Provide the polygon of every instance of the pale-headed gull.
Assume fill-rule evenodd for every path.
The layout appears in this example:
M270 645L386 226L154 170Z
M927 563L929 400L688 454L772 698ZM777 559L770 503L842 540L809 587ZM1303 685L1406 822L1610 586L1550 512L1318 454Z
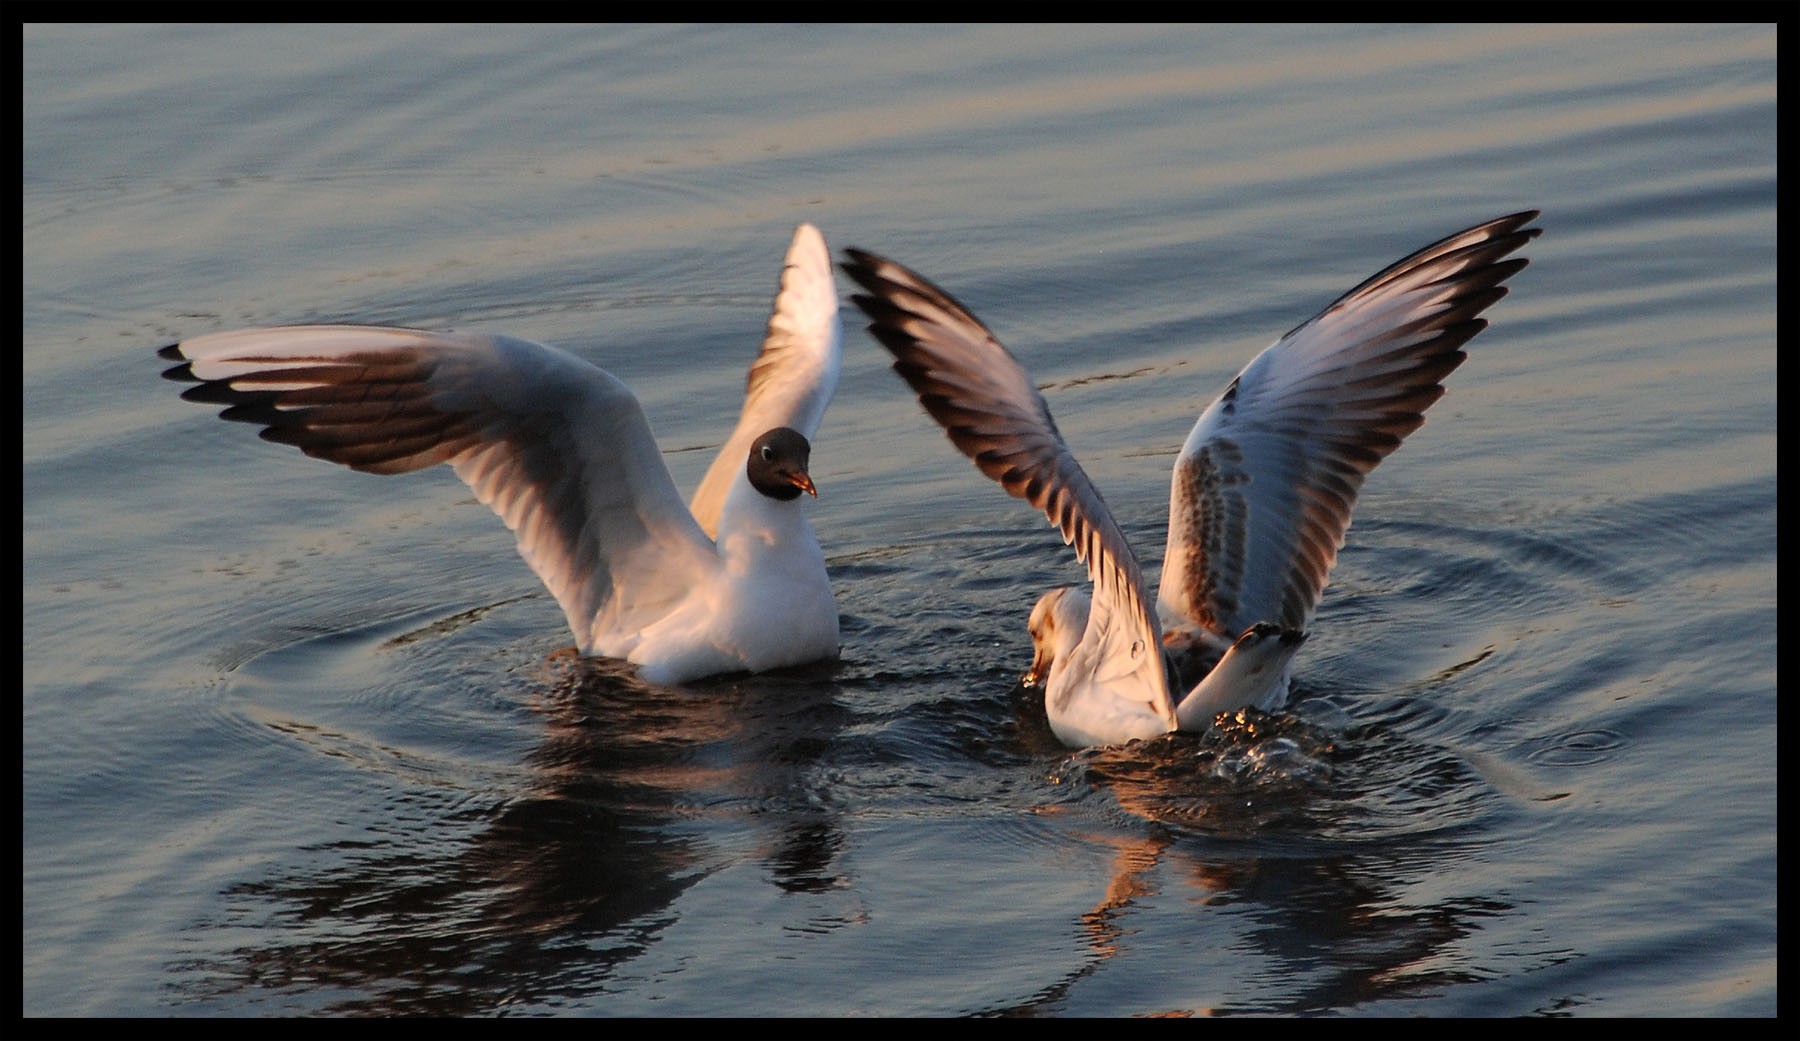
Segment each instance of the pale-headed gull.
M1181 449L1173 470L1167 539L1157 600L1152 610L1138 562L1105 503L1065 443L1029 374L976 317L940 288L899 264L862 250L848 250L844 270L871 294L852 297L871 320L870 331L897 359L894 366L958 448L1011 494L1041 508L1087 568L1092 590L1065 588L1046 593L1029 616L1035 657L1026 683L1044 682L1047 719L1059 740L1072 747L1115 744L1181 730L1205 730L1222 710L1279 708L1287 698L1292 660L1308 632L1366 475L1424 421L1423 412L1445 392L1441 381L1466 358L1460 347L1487 325L1478 315L1505 295L1503 282L1528 263L1508 256L1540 233L1527 210L1453 234L1381 271L1258 354L1202 413Z
M628 660L651 683L678 683L714 674L772 669L836 657L840 622L822 552L802 505L801 492L818 495L808 471L811 443L838 382L842 336L835 279L825 242L816 227L802 223L792 237L762 348L750 368L741 418L688 505L683 503L636 396L612 374L561 350L508 336L349 325L286 326L215 333L163 347L160 357L183 362L163 372L166 378L196 383L182 398L225 407L222 418L261 425L261 437L364 472L397 475L445 462L516 534L518 551L561 606L581 654Z

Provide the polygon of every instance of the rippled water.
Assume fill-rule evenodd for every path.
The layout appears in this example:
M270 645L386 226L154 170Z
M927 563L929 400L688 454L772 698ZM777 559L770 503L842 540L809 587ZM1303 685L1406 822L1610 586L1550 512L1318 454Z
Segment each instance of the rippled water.
M1776 1009L1775 496L1775 31L1772 26L30 27L24 30L23 1010L27 1015L432 1014L515 1015L1772 1015ZM1197 413L1254 351L1378 268L1453 229L1532 206L1546 231L1425 427L1370 479L1286 711L1118 750L1062 750L1015 679L1030 655L1023 618L1039 591L1081 576L1053 531L960 460L851 319L844 376L815 451L815 517L844 615L840 665L663 690L572 654L560 612L511 549L508 533L446 470L389 481L320 465L180 401L152 352L173 339L242 325L335 319L505 331L562 345L607 367L640 393L680 484L691 488L728 429L794 224L903 260L954 291L1033 369L1067 437L1155 573L1173 455Z

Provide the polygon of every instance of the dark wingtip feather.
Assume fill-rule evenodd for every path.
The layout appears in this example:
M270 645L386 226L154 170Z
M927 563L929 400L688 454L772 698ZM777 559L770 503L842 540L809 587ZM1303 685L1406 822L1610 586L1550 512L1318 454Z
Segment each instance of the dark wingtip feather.
M248 395L231 387L228 383L220 381L204 381L189 374L185 379L196 384L180 394L183 400L204 404L217 405L237 405L247 400ZM182 378L165 373L165 378L176 379ZM188 366L181 366L181 370Z
M200 382L199 377L194 376L191 369L192 363L180 350L180 343L173 343L156 350L156 356L162 359L181 363L167 368L161 372L161 377L167 380L182 382Z
M219 412L219 418L229 421L252 424L273 429L279 423L283 414L268 400L241 401ZM269 430L265 429L258 434L268 440Z
M840 261L838 266L857 281L870 288L868 280L876 277L874 273L877 268L888 262L881 255L859 248L849 247L844 249L843 253L847 260Z

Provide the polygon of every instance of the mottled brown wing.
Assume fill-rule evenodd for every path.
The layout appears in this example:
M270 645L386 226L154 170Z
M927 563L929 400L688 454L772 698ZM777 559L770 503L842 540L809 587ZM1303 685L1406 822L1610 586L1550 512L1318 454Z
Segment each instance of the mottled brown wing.
M1253 623L1266 621L1302 631L1309 626L1348 528L1356 498L1368 473L1424 422L1424 411L1445 392L1441 381L1466 358L1461 347L1487 325L1479 314L1507 294L1503 282L1527 264L1524 258L1506 259L1541 231L1525 227L1539 213L1527 211L1489 221L1443 239L1379 272L1257 355L1201 415L1182 448L1172 476L1170 520L1159 594L1162 608L1230 641Z
M871 318L870 332L896 359L894 366L960 451L1008 492L1041 510L1085 564L1095 590L1084 640L1109 670L1126 669L1132 677L1103 677L1114 684L1141 687L1140 695L1173 720L1173 708L1164 675L1158 622L1147 604L1139 563L1103 500L1062 439L1045 402L1027 372L978 319L940 288L903 266L871 253L851 248L843 269L869 293L851 298Z

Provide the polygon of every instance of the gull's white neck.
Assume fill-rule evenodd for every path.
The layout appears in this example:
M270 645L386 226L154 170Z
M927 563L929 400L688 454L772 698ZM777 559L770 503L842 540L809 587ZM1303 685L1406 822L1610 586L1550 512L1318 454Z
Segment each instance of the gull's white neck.
M778 566L786 560L799 565L818 567L822 561L822 553L805 511L804 494L788 501L776 500L759 492L752 486L746 473L739 471L721 509L717 542L721 559L730 570L740 571Z

